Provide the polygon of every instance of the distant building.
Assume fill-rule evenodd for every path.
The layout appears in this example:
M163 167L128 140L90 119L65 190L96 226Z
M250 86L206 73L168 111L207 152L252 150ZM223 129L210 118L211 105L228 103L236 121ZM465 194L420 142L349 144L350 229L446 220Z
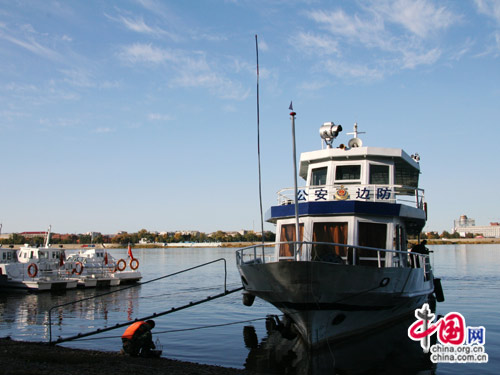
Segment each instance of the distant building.
M175 232L177 233L175 234L180 233L180 235L185 235L198 236L200 235L200 231L196 231L192 230L194 231L183 231Z
M484 237L489 237L500 238L500 223L496 222L492 222L489 226L475 226L475 220L469 218L465 215L461 215L459 219L454 221L454 226L453 231L459 233L461 237L465 237L467 233L471 233L475 235L481 235Z
M28 232L24 232L18 233L19 235L24 237L27 238L44 237L47 235L47 232L43 231L32 231Z

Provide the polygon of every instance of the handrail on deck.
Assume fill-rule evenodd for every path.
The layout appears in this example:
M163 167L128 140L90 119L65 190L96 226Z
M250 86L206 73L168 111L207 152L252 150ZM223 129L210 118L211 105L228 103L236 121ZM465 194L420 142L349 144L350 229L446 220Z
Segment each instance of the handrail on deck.
M347 191L350 197L346 200L370 201L396 203L402 203L410 205L416 205L417 208L422 208L425 201L424 189L416 187L400 185L356 184L334 184L332 185L302 186L298 188L299 196L299 202L316 201L328 201L335 200L334 196L339 188ZM295 192L294 188L285 188L278 191L277 196L278 205L294 204L295 200Z
M408 264L410 256L414 259L412 268L417 268L416 265L420 264L426 273L427 272L429 255L425 254L413 253L409 251L386 249L377 248L362 246L347 244L324 242L312 242L304 241L302 242L294 241L275 242L272 249L273 255L266 255L273 262L282 260L295 261L303 261L302 259L291 256L280 256L276 260L274 254L276 251L276 247L282 245L289 245L298 249L297 253L300 253L304 246L313 246L318 245L337 246L347 248L346 257L349 257L348 253L352 250L352 256L353 266L357 265L356 250L366 250L376 252L376 257L379 268L382 268L382 254L390 253L399 254L399 260L404 259ZM265 246L261 245L254 245L243 248L236 251L236 261L238 265L253 263L266 263ZM408 266L400 261L398 267L404 267ZM261 251L257 250L261 247ZM419 258L419 262L415 261Z

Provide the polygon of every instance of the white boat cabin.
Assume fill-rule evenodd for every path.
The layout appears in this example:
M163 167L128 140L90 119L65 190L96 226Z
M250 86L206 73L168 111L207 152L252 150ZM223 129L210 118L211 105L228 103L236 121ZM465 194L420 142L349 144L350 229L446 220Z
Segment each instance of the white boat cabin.
M17 250L12 248L4 248L0 246L0 263L13 263L18 262L17 255Z
M36 263L49 262L55 263L60 261L61 257L64 257L64 251L62 248L44 247L33 247L26 244L18 250L18 258L19 262L24 263Z
M410 156L401 149L387 148L364 147L358 137L357 124L354 129L354 138L349 141L348 146L342 144L335 148L330 145L342 128L332 123L326 123L320 128L320 133L328 146L322 150L301 153L299 175L306 181L306 186L297 188L297 196L300 228L299 241L312 242L326 242L351 245L355 247L365 247L395 250L407 250L407 234L419 234L426 222L426 205L424 201L424 191L418 187L420 168L418 155ZM296 259L340 262L378 266L388 266L406 263L402 256L393 257L393 253L385 252L382 257L375 252L365 249L323 245L305 246L299 253L298 258L291 245L281 244L277 250L278 260ZM271 208L267 215L267 221L276 223L277 242L296 241L295 194L294 189L284 189L278 192L278 205ZM325 132L329 132L330 140L325 139Z

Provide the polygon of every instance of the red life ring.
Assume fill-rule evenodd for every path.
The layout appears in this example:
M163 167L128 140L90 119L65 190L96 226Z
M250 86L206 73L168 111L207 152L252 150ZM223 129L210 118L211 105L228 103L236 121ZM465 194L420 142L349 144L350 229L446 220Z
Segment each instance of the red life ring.
M117 263L116 265L116 269L119 271L121 271L125 270L126 266L126 263L124 259L120 259Z
M35 263L31 263L28 267L27 272L28 270L28 276L32 278L36 277L38 270L38 268L36 264Z
M138 259L134 258L132 258L129 263L129 265L132 270L135 270L139 267L139 263Z
M81 275L83 271L84 267L82 263L80 262L76 262L75 267L74 267L72 272L77 275Z

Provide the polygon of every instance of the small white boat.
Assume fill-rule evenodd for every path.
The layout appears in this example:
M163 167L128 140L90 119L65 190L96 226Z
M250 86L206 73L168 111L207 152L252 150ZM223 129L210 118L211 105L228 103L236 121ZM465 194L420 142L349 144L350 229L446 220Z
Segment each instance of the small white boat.
M92 247L72 251L67 249L68 256L66 260L67 268L73 270L76 275L80 280L79 282L80 286L89 287L98 286L114 286L133 283L140 281L142 277L141 273L137 270L139 266L139 260L130 255L132 250L129 248L129 255L128 259L120 259L116 260L106 249Z
M420 168L418 156L410 156L401 149L370 147L364 147L358 137L357 124L354 129L354 136L347 144L333 148L331 144L343 127L326 122L319 130L327 146L320 150L303 153L300 159L300 176L307 182L304 187L278 191L278 204L268 211L266 220L276 225L276 244L272 247L261 245L240 249L236 252L237 265L245 291L243 295L243 303L250 306L256 296L274 305L284 313L286 325L294 332L299 334L308 346L313 347L371 329L411 313L425 302L436 302L434 291L443 293L435 279L427 255L409 253L407 249L408 235L418 236L425 224L427 213L423 190L418 187ZM419 258L420 262L410 262L412 256Z
M118 286L120 283L120 279L115 276L115 266L110 263L104 261L104 250L92 248L89 248L84 250L80 250L76 253L71 254L67 256L64 267L72 272L78 280L78 286L86 288L101 287L107 287Z
M139 260L132 255L131 248L129 244L128 253L128 258L126 259L121 258L117 260L108 254L109 258L109 262L114 265L115 269L114 276L120 280L120 285L127 284L132 284L138 282L142 279L142 275L138 270L139 264Z
M18 251L12 249L0 248L0 273L3 277L1 281L4 288L13 289L25 289L33 291L40 291L74 289L77 285L77 279L70 277L65 271L60 268L60 264L63 253L63 249L54 248L50 247L47 240L45 247L34 247L27 245L22 246Z

